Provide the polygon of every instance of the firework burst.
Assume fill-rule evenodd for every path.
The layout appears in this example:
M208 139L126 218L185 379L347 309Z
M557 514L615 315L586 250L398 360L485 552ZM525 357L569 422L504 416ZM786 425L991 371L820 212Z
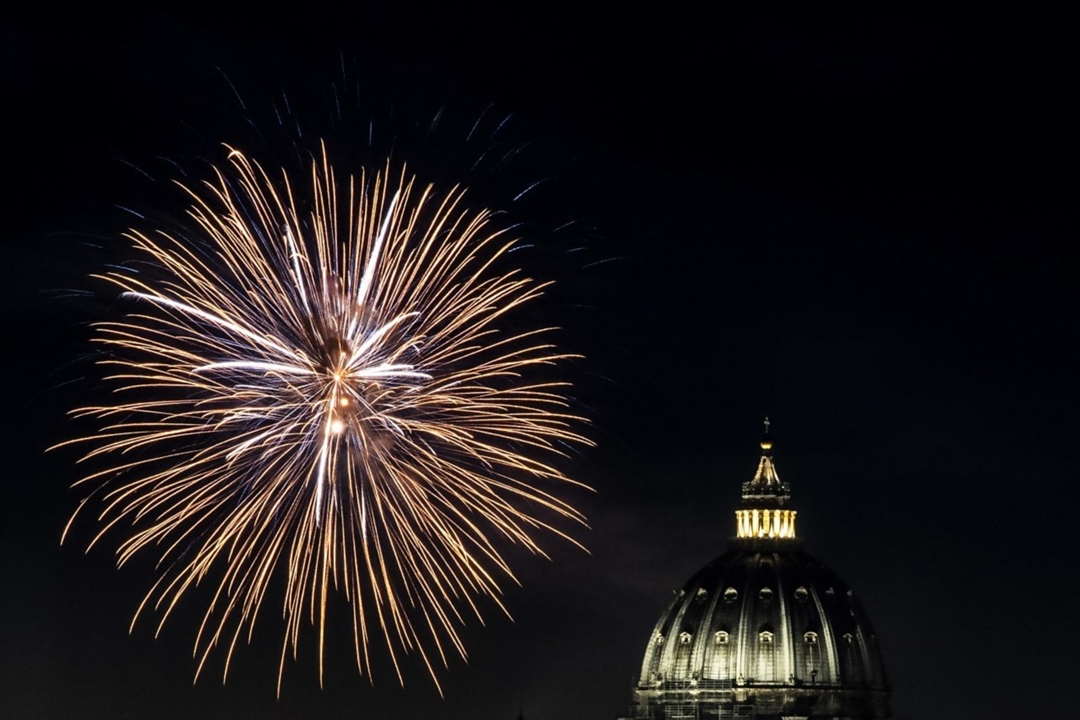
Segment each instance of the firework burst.
M558 522L583 523L583 518L553 492L570 480L553 463L568 447L589 443L575 430L581 421L567 407L564 384L547 380L542 368L568 358L547 341L548 328L506 331L507 314L542 295L545 286L515 270L499 271L515 241L492 225L490 213L467 210L460 187L440 195L390 167L338 181L323 149L303 179L270 173L235 149L210 183L188 190L193 237L133 231L128 235L146 267L116 269L99 276L120 289L132 309L124 319L96 326L116 401L74 411L97 420L99 431L78 441L104 466L76 483L89 490L72 519L94 499L100 527L90 546L111 532L124 534L117 551L120 566L142 552L157 557L159 574L133 618L156 610L159 631L182 596L206 579L211 597L194 643L198 677L214 647L225 652L223 679L240 638L250 641L259 614L284 586L281 610L285 623L278 674L278 694L286 658L295 655L303 627L315 626L322 674L329 597L339 593L351 606L356 661L361 674L369 673L371 642L382 637L401 682L401 653L417 652L435 680L451 654L465 655L459 631L486 596L501 608L499 582L514 576L498 547L514 542L542 554L535 537L542 530L566 537Z

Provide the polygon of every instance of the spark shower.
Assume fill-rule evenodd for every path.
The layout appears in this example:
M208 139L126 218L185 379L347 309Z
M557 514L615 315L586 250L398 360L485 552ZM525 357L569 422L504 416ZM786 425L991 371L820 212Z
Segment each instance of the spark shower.
M403 683L402 655L418 653L435 682L451 654L466 656L459 629L482 613L481 598L500 606L500 583L515 578L499 547L517 543L540 555L539 534L570 538L563 525L584 525L584 518L559 496L565 485L580 485L559 469L560 457L589 443L553 369L571 357L553 345L551 328L507 322L548 287L513 265L509 254L518 241L485 210L469 210L461 186L440 192L390 165L339 177L323 146L306 173L267 170L239 150L227 148L227 161L203 184L187 188L186 231L131 230L132 261L96 276L119 290L127 315L95 326L111 401L76 410L95 430L68 443L84 447L83 499L64 532L65 539L92 512L98 526L89 546L116 537L119 566L137 555L154 557L159 571L133 618L156 613L159 632L183 595L199 593L209 598L194 644L198 678L215 647L224 652L224 678L240 639L250 642L260 613L281 613L285 621L276 687L304 632L316 633L322 678L329 598L340 594L350 606L355 661L361 674L370 673L372 644L384 644Z

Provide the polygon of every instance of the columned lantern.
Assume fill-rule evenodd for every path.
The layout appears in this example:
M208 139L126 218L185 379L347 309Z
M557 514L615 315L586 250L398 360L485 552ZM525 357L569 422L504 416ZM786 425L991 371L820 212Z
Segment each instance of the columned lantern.
M781 482L772 459L772 442L768 431L770 422L765 419L765 436L760 444L762 455L753 481L742 483L742 506L736 512L737 538L796 539L795 526L796 511L790 508L790 485Z

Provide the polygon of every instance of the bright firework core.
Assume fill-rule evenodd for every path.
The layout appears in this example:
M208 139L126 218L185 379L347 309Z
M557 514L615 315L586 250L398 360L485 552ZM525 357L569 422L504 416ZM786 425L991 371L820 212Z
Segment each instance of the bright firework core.
M137 612L157 611L162 625L180 597L209 574L219 578L195 641L199 675L214 646L225 645L225 674L239 638L250 637L260 608L275 602L272 579L286 582L281 608L287 626L281 649L278 692L287 655L295 653L303 625L314 624L319 632L320 673L329 594L342 594L350 603L358 669L368 673L371 639L381 637L401 677L399 653L417 652L434 678L450 651L465 656L458 631L483 596L499 604L499 578L514 578L498 549L502 542L519 543L539 554L538 530L567 537L554 523L584 519L553 491L571 481L552 462L570 448L587 444L565 399L566 384L536 374L568 358L548 342L549 327L506 334L502 318L542 294L544 286L515 270L497 271L515 242L489 227L489 213L463 209L463 190L418 189L404 171L361 174L339 183L324 151L306 176L272 175L234 149L215 180L189 192L190 237L133 230L128 237L153 272L113 269L101 277L122 290L132 309L126 319L97 325L117 402L75 411L104 425L79 442L107 466L78 481L101 506L96 544L107 531L124 533L118 549L120 565L138 553L155 554L162 570Z

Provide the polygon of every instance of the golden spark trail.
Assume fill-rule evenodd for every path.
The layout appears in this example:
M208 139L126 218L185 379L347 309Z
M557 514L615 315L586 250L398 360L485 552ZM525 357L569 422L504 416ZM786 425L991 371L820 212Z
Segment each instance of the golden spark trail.
M417 652L435 681L450 652L466 656L459 630L486 597L502 610L499 581L514 578L499 544L519 544L542 555L535 533L548 532L570 540L559 521L584 524L584 518L557 494L561 485L579 485L556 467L559 456L590 442L576 430L584 423L568 406L565 383L547 379L548 368L570 358L547 341L550 327L506 331L509 314L542 295L546 286L507 266L514 241L492 225L489 212L465 209L463 189L418 188L404 170L358 174L340 185L323 149L306 180L270 173L235 149L213 180L187 191L193 232L187 240L165 232L133 231L127 236L150 270L113 269L99 277L117 287L133 307L124 319L96 325L116 400L72 413L99 421L96 433L63 444L86 444L84 461L101 464L75 484L88 492L64 532L65 539L82 508L99 505L93 546L107 534L119 534L118 564L145 553L156 557L160 573L134 615L157 612L159 632L181 598L205 580L210 598L194 643L198 678L214 648L223 647L225 678L240 638L250 641L260 611L278 602L285 622L278 672L279 695L287 656L295 656L304 623L316 625L321 679L329 598L342 595L351 607L356 663L361 674L371 673L370 644L380 636L402 681L401 654Z

